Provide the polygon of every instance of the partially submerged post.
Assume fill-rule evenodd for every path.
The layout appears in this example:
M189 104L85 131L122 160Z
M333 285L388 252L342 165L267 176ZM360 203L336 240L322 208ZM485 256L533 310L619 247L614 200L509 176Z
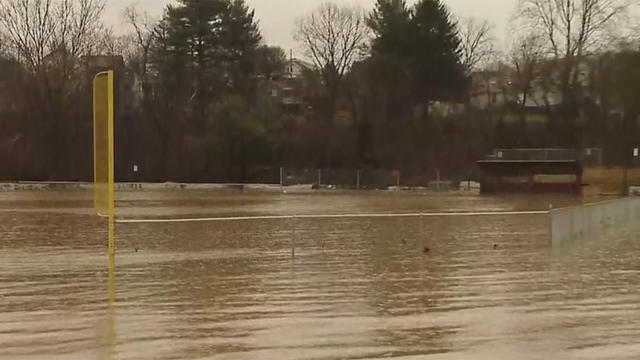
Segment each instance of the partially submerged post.
M424 215L422 214L420 214L419 221L420 219L419 227L420 225L419 232L421 248L425 249L426 244L424 232L424 223L423 219Z
M284 168L282 167L280 167L280 184L281 190L283 190L284 184Z
M291 248L291 255L293 259L295 256L296 238L297 234L296 229L296 221L295 223L296 217L292 216L290 220L291 222L291 242L290 240Z

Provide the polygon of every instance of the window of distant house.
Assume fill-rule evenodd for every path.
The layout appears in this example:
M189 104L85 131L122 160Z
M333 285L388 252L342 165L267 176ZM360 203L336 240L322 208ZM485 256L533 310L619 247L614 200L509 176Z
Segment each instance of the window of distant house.
M271 92L271 96L273 97L277 97L278 95L278 90L276 89L272 89Z

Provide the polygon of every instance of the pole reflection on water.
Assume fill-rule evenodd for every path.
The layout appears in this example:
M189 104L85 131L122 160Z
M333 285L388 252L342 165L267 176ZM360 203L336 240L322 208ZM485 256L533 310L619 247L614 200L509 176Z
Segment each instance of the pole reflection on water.
M0 206L9 210L0 214L0 359L254 359L328 359L363 358L442 359L538 359L545 358L636 359L640 334L640 270L637 266L640 239L633 234L568 249L560 256L551 256L547 217L528 217L388 219L301 219L278 221L182 224L129 224L118 227L118 261L110 257L105 309L104 222L90 216L90 205L77 200L68 205L63 199L82 195L49 193L0 195ZM158 193L127 193L119 211L133 217L143 214L155 217L178 212L182 215L236 215L347 212L429 212L433 210L496 210L545 209L548 203L560 204L562 199L525 199L399 195L341 196L219 195L162 192Z
M114 306L115 306L116 287L115 266L115 254L109 254L108 276L107 283L107 295L108 293L107 303L106 324L107 324L105 345L106 349L106 359L111 360L116 358L116 341L117 337L116 332L116 318Z
M112 360L117 359L116 352L117 337L116 326L116 315L115 311L116 295L116 267L115 254L109 251L108 258L108 264L106 284L106 306L104 314L104 320L102 328L99 331L98 335L96 359ZM110 234L109 238L110 240L115 239Z

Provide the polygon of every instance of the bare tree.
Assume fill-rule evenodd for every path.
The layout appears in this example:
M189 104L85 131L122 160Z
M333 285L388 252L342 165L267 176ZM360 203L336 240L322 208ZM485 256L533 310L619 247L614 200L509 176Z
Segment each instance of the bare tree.
M94 52L97 54L113 56L123 56L125 60L129 65L138 55L138 49L136 40L132 34L116 35L111 28L106 28L100 32L97 41Z
M0 3L0 31L8 43L9 52L12 56L25 63L30 69L34 71L40 67L44 58L50 50L55 30L55 26L54 7L51 0L8 0Z
M95 49L96 43L96 39L104 29L101 18L105 8L105 4L104 0L58 0L58 5L55 13L57 26L55 27L53 48L64 47L72 57L77 57L91 53Z
M327 106L326 113L332 119L336 113L341 83L346 73L354 63L365 54L369 35L369 29L366 23L365 12L359 7L340 7L334 3L326 2L309 14L297 20L297 28L294 34L294 38L301 46L308 57L312 59L324 82L324 87L327 94Z
M492 34L494 26L486 20L480 21L473 18L468 18L460 21L460 34L462 54L462 62L467 71L471 73L477 70L484 65L486 65L493 60L493 56L496 52L494 38Z
M0 57L5 57L7 52L7 48L6 44L8 43L6 39L4 34L0 32Z
M297 27L294 38L302 45L306 55L312 59L317 67L326 76L333 76L337 79L341 79L352 64L362 56L366 48L369 30L366 24L364 11L360 8L354 7L342 7L330 2L325 2L318 8L308 15L297 20Z
M55 178L68 166L64 160L65 156L74 149L69 134L76 134L82 129L84 118L77 113L83 108L78 105L78 98L87 94L83 87L85 83L73 75L79 60L82 56L92 54L98 44L100 35L104 29L101 18L104 8L104 0L1 0L0 7L0 36L6 39L9 55L23 66L32 76L23 82L29 101L38 105L21 115L25 120L23 129L26 137L39 148L40 160L44 159L49 177Z
M136 7L133 5L126 8L123 13L128 24L132 27L134 32L133 34L140 58L138 70L141 80L144 96L146 96L148 84L148 73L149 59L154 39L154 27L156 22L146 13L140 13Z
M540 37L535 35L526 35L515 40L512 46L510 54L510 59L515 71L515 77L512 85L516 90L519 97L519 104L521 108L520 115L523 127L526 121L526 116L525 109L533 88L535 80L539 73L539 69L544 55L544 51Z
M3 0L0 4L0 32L7 42L10 53L20 61L26 64L31 71L36 72L40 70L46 57L55 51L64 51L73 58L90 53L102 28L101 17L105 7L104 0Z
M615 24L627 14L634 0L520 0L519 19L525 31L540 34L545 38L545 47L548 53L561 64L559 87L566 101L569 90L577 83L579 75L578 66L582 57L597 49L610 30L611 25Z

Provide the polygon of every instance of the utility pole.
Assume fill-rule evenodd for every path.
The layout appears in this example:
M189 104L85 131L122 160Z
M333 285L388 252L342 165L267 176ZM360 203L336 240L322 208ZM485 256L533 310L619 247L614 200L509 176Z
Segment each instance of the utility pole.
M290 78L293 79L293 51L294 50L290 49L290 63L289 70Z
M628 176L629 168L632 164L633 160L632 148L631 141L629 137L631 132L630 119L628 119L627 112L623 110L622 116L624 135L623 141L624 145L623 170L623 174L622 195L625 196L629 195L629 187Z

